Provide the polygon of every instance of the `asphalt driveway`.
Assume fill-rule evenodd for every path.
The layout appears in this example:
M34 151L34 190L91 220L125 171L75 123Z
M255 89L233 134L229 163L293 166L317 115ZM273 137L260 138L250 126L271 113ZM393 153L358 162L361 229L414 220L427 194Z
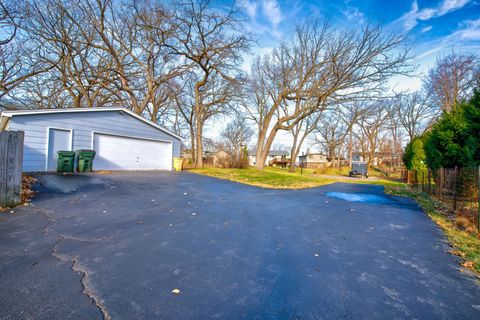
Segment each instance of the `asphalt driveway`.
M448 246L441 232L413 202L407 199L384 196L381 187L340 183L306 190L268 190L186 173L139 172L84 176L39 176L38 193L31 205L15 209L13 213L0 214L0 319L175 319L390 319L403 318L430 319L480 319L480 287L473 276L461 271L455 257L446 253ZM179 289L181 294L173 294L172 289Z

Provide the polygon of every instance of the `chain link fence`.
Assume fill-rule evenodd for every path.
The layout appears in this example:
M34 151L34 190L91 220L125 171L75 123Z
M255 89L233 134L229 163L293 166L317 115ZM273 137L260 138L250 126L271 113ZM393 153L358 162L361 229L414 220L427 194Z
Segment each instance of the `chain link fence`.
M469 231L475 231L473 229L480 234L480 209L479 205L480 197L480 166L469 168L443 168L433 171L429 170L421 171L412 170L407 172L406 181L412 187L427 193L444 203L455 219L458 226Z

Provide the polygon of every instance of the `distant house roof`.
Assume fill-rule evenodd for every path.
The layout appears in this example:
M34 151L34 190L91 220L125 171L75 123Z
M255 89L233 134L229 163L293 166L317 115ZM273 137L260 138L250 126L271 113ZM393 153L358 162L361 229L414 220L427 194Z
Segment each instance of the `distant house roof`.
M122 107L91 107L87 108L74 108L52 109L39 109L17 110L5 110L1 112L0 117L0 132L5 127L8 121L12 116L23 115L39 114L60 113L92 112L113 111L124 112L164 132L178 139L182 139L183 138L173 133L156 123L147 119L136 113L126 108Z
M288 156L290 154L289 151L285 150L272 150L269 152L269 156L281 156L285 155Z
M281 156L285 155L286 156L290 155L289 151L285 150L270 150L269 154L267 155L272 156ZM253 150L249 152L249 156L255 156L256 154L256 150Z
M318 155L322 155L326 157L328 156L323 153L317 152L315 153L311 153L300 155L303 156L307 156Z

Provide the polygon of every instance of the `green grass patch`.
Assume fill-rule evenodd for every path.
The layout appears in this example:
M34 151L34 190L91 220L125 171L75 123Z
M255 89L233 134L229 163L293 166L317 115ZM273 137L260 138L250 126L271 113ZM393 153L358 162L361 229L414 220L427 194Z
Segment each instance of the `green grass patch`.
M291 173L284 169L268 167L262 171L254 168L242 169L207 168L189 170L189 172L206 175L228 180L266 188L285 189L298 189L309 188L328 184L335 181L331 179L311 177L309 171L304 171L303 175L298 171L294 173Z
M384 179L366 179L344 180L339 175L339 180L332 177L323 177L316 175L315 169L303 169L303 174L298 168L295 173L291 173L286 169L271 167L265 167L263 171L252 167L247 169L204 168L200 169L190 169L189 171L193 173L202 174L228 180L261 187L279 189L300 189L320 186L336 182L380 185L388 187L392 187L403 188L407 186L404 183L392 180Z
M413 190L409 188L386 188L386 193L394 195L410 197L417 201L423 209L439 227L443 230L449 241L456 249L451 252L465 259L463 265L479 274L480 274L480 238L475 234L467 232L456 227L455 222L446 214L448 211L442 203L432 198L426 193Z

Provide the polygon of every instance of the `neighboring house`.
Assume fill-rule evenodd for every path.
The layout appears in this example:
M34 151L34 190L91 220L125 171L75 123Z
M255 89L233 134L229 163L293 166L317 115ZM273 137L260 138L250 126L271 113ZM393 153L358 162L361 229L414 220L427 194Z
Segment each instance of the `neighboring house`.
M353 152L352 155L352 161L368 161L368 153L365 158L363 155L363 153L359 152ZM378 153L376 152L370 164L370 165L375 166L376 166L382 162L382 158L378 156Z
M314 169L317 168L326 167L330 165L330 163L327 158L327 155L325 155L321 153L309 153L299 156L299 164L305 168L310 168Z
M101 107L97 108L76 108L3 111L0 117L0 130L25 131L23 169L28 172L43 171L55 171L57 166L57 150L75 150L86 149L95 150L96 154L93 164L93 170L172 170L172 158L180 156L180 148L181 138L155 123L142 117L128 109L120 107Z
M192 150L190 149L186 149L181 152L181 157L188 161L191 161L193 159Z
M289 157L290 153L288 151L284 150L271 150L269 153L265 162L265 165L272 166L280 166L284 167L290 164L291 159ZM256 151L252 151L248 156L249 160L249 164L252 166L256 166Z
M290 153L288 151L284 150L274 150L270 151L268 156L267 158L267 162L269 166L279 166L284 168L290 165L291 160L289 157Z

